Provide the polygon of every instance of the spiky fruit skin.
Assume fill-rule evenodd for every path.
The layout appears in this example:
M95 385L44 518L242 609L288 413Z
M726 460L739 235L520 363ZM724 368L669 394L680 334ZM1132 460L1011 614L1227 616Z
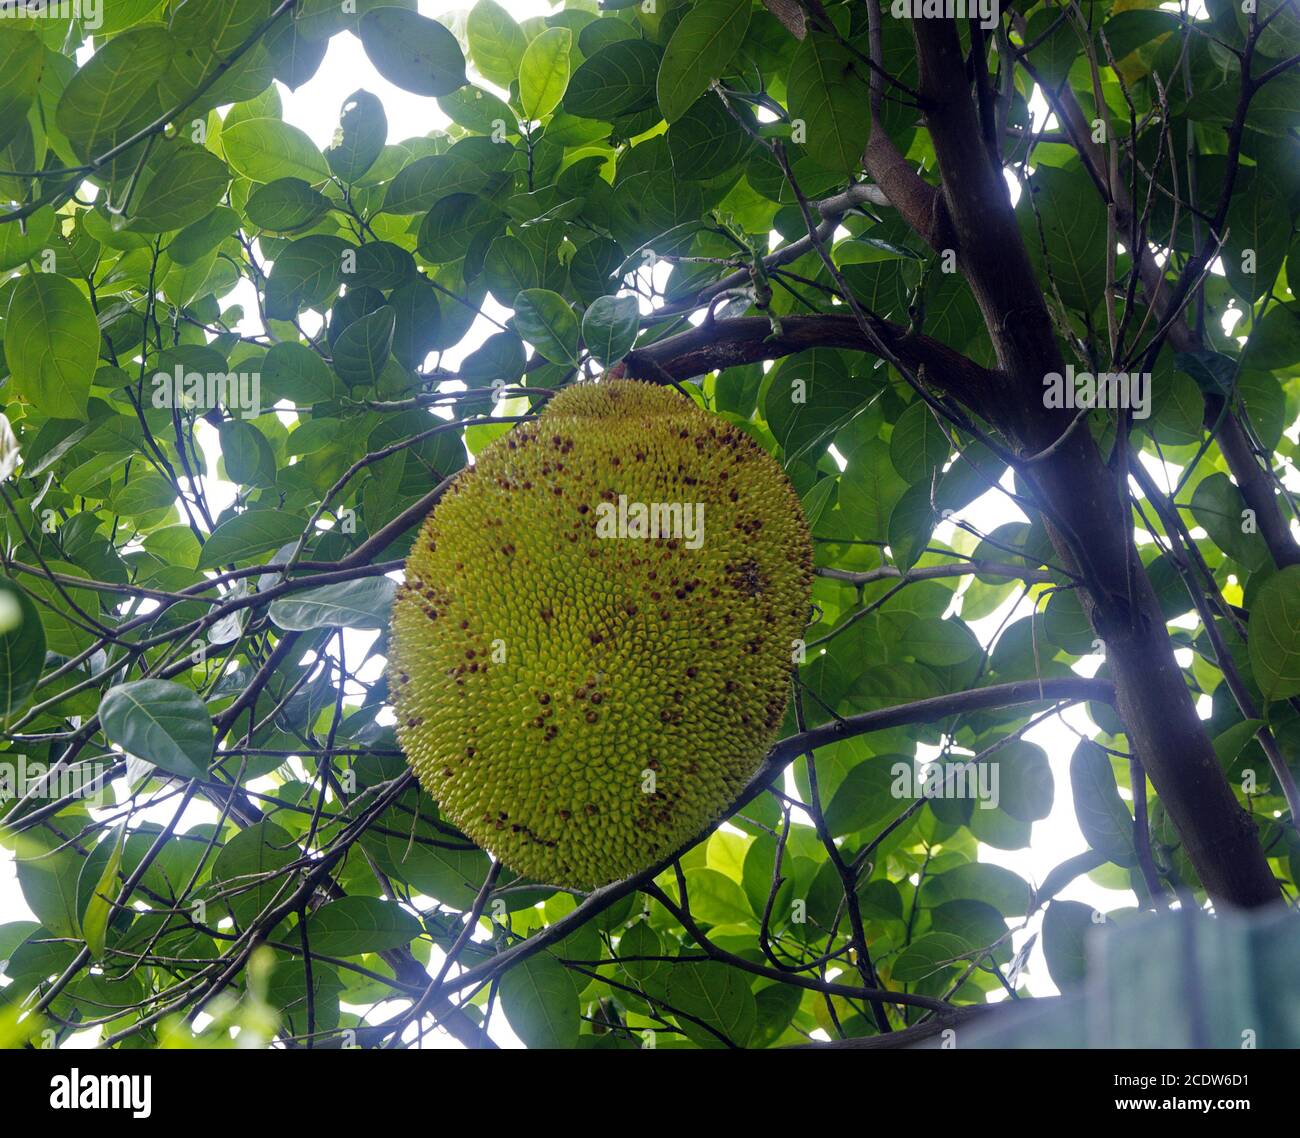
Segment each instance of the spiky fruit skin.
M420 781L451 821L516 872L542 882L585 890L634 874L670 852L717 817L759 767L787 704L793 643L804 631L811 591L812 545L798 497L777 463L744 432L668 388L620 380L572 387L555 396L538 419L495 441L457 478L425 523L412 549L394 609L390 677L400 743ZM703 504L703 540L597 536L621 494L630 502Z

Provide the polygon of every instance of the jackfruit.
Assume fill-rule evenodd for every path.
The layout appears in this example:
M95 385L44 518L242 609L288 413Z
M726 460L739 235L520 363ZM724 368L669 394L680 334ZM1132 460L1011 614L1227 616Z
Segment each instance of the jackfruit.
M390 677L399 741L420 781L448 819L507 866L535 881L585 890L634 874L672 851L717 817L758 769L787 705L793 649L808 620L812 575L812 545L798 497L780 467L747 433L670 389L636 381L613 380L568 387L551 400L539 418L494 441L457 477L426 521L409 555L393 614Z

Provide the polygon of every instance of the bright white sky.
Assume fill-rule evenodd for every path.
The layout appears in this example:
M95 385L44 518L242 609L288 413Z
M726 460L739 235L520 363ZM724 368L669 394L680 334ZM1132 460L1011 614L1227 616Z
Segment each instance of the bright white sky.
M304 129L322 149L331 141L343 100L360 87L381 97L389 121L389 143L424 134L447 124L434 99L416 96L391 85L376 73L356 38L346 33L332 39L325 61L315 77L295 93L280 87L286 120ZM1073 815L1068 764L1078 737L1059 721L1051 719L1025 736L1046 749L1055 779L1055 802L1050 817L1033 825L1031 848L1010 852L983 846L980 859L1008 867L1037 885L1054 866L1087 848ZM984 533L1005 522L1024 519L1007 496L990 491L962 514ZM10 857L0 850L0 922L32 918L19 889ZM1059 894L1105 911L1134 904L1132 893L1107 890L1081 877ZM1039 948L1035 946L1026 979L1032 992L1045 995L1054 991ZM500 0L517 20L548 13L552 7L542 0ZM453 367L464 351L473 349L491 326L481 318L462 352L447 353L443 363ZM982 639L989 637L1006 616L1006 608L972 625ZM1090 733L1094 729L1081 709L1066 711L1065 718L1079 731ZM246 312L257 312L246 283L225 304L242 303ZM507 1046L517 1044L500 1014L495 1017L497 1041ZM420 0L420 12L435 17L457 5ZM1080 662L1078 671L1091 675L1101 661L1093 657ZM426 1046L457 1045L436 1034L426 1038ZM205 809L197 808L185 827L207 820ZM1038 918L1016 938L1016 948L1039 924ZM220 495L231 491L209 478L206 487ZM945 524L936 535L941 540L951 539L951 524ZM203 440L213 470L216 456L211 451L212 437ZM93 1038L78 1040L82 1046L93 1045ZM227 503L219 499L214 504L214 511ZM1027 604L1015 617L1029 613ZM359 659L350 645L349 656ZM371 639L367 634L356 647Z

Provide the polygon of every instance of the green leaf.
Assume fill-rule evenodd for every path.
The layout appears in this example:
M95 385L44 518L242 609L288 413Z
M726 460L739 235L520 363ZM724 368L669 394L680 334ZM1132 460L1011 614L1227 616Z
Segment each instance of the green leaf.
M36 96L43 66L45 50L35 31L6 29L6 35L0 38L0 148L6 146L25 124L27 111Z
M873 756L852 767L834 793L824 811L825 822L832 836L839 837L864 828L892 813L900 805L891 792L893 782L892 761L886 756Z
M939 516L931 500L933 492L930 483L922 481L911 486L898 498L889 514L887 535L890 552L897 567L906 572L916 564L930 541Z
M240 121L222 133L221 142L229 165L243 176L254 182L269 183L281 178L295 177L314 185L327 181L330 171L327 161L304 131L276 118L258 117Z
M813 32L796 47L789 73L788 88L791 115L803 122L806 133L805 144L808 155L819 164L838 173L860 168L870 126L869 96L867 85L860 76L856 59L843 44L828 35Z
M439 22L403 9L387 7L366 12L360 23L360 37L368 57L382 76L397 86L414 94L434 97L449 94L466 83L465 60L455 36Z
M327 903L311 915L308 922L309 945L312 952L331 957L349 957L404 947L421 934L422 928L418 920L398 903L365 896L349 896Z
M934 471L942 468L950 452L949 441L929 406L919 399L899 415L890 438L890 458L899 475L910 484L923 482L928 486Z
M1046 753L1040 746L1020 740L1014 740L999 749L984 762L996 764L998 772L999 805L1008 815L1021 821L1032 822L1046 818L1050 814L1054 796L1054 780Z
M19 837L15 850L15 871L24 900L43 927L56 937L77 938L80 933L77 900L77 883L82 859L70 845L60 849L61 839L40 831L28 831Z
M542 289L529 289L520 292L514 301L514 321L519 334L545 358L554 363L576 367L578 362L579 327L577 317L563 297L553 291Z
M615 297L603 296L593 301L584 315L582 323L583 340L593 357L604 367L609 367L621 360L633 346L639 329L639 305L636 296Z
M207 215L218 205L230 181L230 171L222 160L209 151L196 147L173 147L140 192L132 207L131 231L157 233L181 229Z
M1249 652L1252 672L1262 694L1269 701L1283 700L1300 694L1300 566L1292 565L1274 572L1258 590L1251 605L1248 629Z
M395 309L386 305L348 325L335 342L332 359L334 369L345 382L352 385L370 384L377 380L391 354L396 318Z
M157 85L170 64L176 45L171 35L161 26L132 29L105 42L67 83L59 100L55 119L79 158L85 162L129 137L161 114Z
M572 42L572 31L564 27L552 27L543 32L529 44L524 54L519 73L520 103L525 119L536 122L546 116L560 103L569 81L570 71L569 54Z
M341 110L340 126L331 145L324 151L327 164L335 176L349 183L355 182L370 169L383 151L387 137L387 119L382 102L377 96L359 89L346 99Z
M299 537L305 525L304 518L278 510L260 509L246 511L229 518L218 525L205 541L196 568L211 569L221 565L248 559L258 554L275 550Z
M1265 371L1288 369L1300 361L1300 300L1287 303L1271 305L1254 327L1242 356L1242 366ZM1288 268L1295 263L1296 258L1292 254Z
M665 962L651 959L647 960L629 959L637 957L655 957L663 955L661 938L647 919L632 925L620 938L617 950L622 968L633 981L641 983L669 967Z
M46 653L46 638L39 611L31 599L11 581L0 577L0 662L0 720L6 720L22 707L41 675Z
M276 475L276 465L274 453L268 440L256 426L243 420L230 420L222 423L218 431L227 476L235 483L248 486L274 486ZM169 483L167 490L174 493Z
M1262 719L1248 719L1237 723L1215 736L1213 743L1216 756L1224 770L1230 768L1240 753L1253 739L1264 724Z
M962 937L950 933L932 932L919 937L904 949L893 962L890 975L894 981L906 983L917 982L957 962L972 950Z
M752 0L699 0L678 24L667 44L658 72L656 90L658 103L665 120L670 124L685 113L714 80L720 78L742 43L750 21Z
M1121 865L1132 865L1135 859L1133 820L1119 793L1109 756L1099 745L1085 738L1076 746L1071 762L1070 773L1075 812L1081 831L1092 848L1107 855L1113 861Z
M28 273L12 289L6 321L7 333L4 344L12 379L19 392L42 413L54 418L84 420L87 414L89 394L99 354L100 336L95 313L85 295L67 278L45 273Z
M329 398L335 390L335 380L324 360L315 352L304 345L291 341L274 344L262 362L262 379L276 398L287 398L298 404L306 405Z
M1094 312L1106 285L1106 210L1091 180L1079 162L1064 168L1040 165L1030 179L1016 207L1017 220L1029 255L1045 279L1049 273L1065 305L1083 312Z
M170 681L148 679L112 686L100 704L99 715L105 736L129 754L182 778L203 778L212 757L213 729L204 701L192 689Z
M1026 915L1031 894L1027 883L1015 873L996 864L969 862L926 879L921 888L921 902L924 906L932 908L953 900L966 899L983 901L993 906L1005 917L1010 918Z
M675 175L684 181L706 181L720 176L744 162L754 145L752 136L737 119L747 122L752 130L755 126L752 115L743 104L733 106L729 111L720 98L712 92L706 92L667 130L667 139Z
M502 1009L515 1034L530 1048L567 1049L577 1046L580 1026L578 993L564 966L545 953L539 953L525 960L502 976L499 992Z
M290 320L304 308L321 306L339 286L342 254L349 247L338 236L312 235L292 242L280 250L272 267L265 291L267 315L273 319Z
M1064 993L1080 989L1085 978L1085 945L1090 931L1094 926L1092 908L1076 901L1053 900L1048 907L1043 924L1043 949L1049 973L1057 988Z
M832 348L812 348L789 357L775 368L763 402L764 415L773 434L783 449L787 463L809 451L829 445L835 431L866 403L869 394L862 383L851 375L844 353Z
M292 878L278 873L300 857L298 846L287 832L271 821L263 820L239 832L225 844L213 863L209 886L226 894L219 904L228 908L240 926L244 927L272 904L285 901L292 891Z
M1243 528L1247 519L1245 503L1237 487L1225 473L1215 472L1200 481L1193 492L1190 505L1193 518L1208 534L1211 541L1230 557L1251 569L1261 569L1269 560L1269 552L1258 534L1245 532Z
M310 226L330 208L330 200L301 178L282 178L258 187L249 197L244 209L249 220L262 229L274 232L289 232Z
M108 927L114 914L113 908L119 894L118 877L128 827L123 825L118 828L116 837L103 839L112 843L112 850L95 885L81 922L82 935L95 960L103 959Z
M454 194L477 193L487 185L489 174L466 159L451 154L427 156L416 160L403 168L388 186L383 207L385 212L397 214L425 213L440 199Z
M716 961L672 964L666 983L668 1004L708 1024L734 1044L743 1047L753 1034L757 1020L757 1009L753 993L743 974ZM683 1016L678 1018L678 1025L692 1041L703 1047L724 1046L714 1033Z
M607 121L646 110L656 103L656 78L662 57L661 49L644 39L624 39L603 47L586 59L573 74L563 100L564 110L570 115Z
M331 627L345 627L363 629L379 629L388 627L397 583L385 577L371 577L329 585L276 599L270 606L270 618L277 626L288 631L303 631Z
M492 0L478 0L469 13L466 23L466 34L471 59L480 74L496 86L507 89L521 74L521 63L528 43L520 27L506 10Z

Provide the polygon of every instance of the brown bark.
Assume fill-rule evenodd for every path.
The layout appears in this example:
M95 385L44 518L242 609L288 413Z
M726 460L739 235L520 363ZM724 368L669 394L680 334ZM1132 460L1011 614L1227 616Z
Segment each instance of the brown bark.
M1081 600L1105 648L1130 746L1141 757L1204 885L1216 903L1254 906L1278 900L1279 891L1250 822L1225 780L1174 656L1163 618L1134 546L1125 489L1115 471L1106 466L1088 430L1077 430L1029 468L1058 554L1085 579ZM957 257L985 319L1007 388L995 405L974 408L999 425L1023 455L1035 455L1058 443L1074 416L1044 407L1042 379L1049 373L1065 371L1046 305L1018 230L1003 178L983 145L955 25L951 20L913 20L925 117L938 160L945 210L955 232Z

